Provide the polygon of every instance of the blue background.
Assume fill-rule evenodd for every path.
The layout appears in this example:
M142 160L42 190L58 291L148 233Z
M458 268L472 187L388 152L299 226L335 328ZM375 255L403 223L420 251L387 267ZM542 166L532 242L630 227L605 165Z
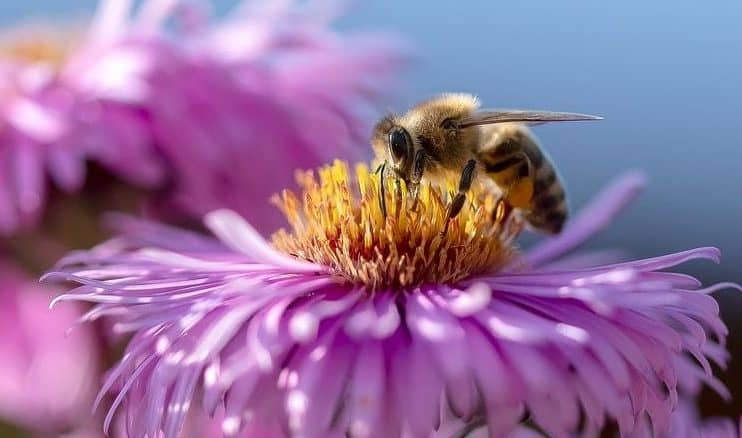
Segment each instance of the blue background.
M367 28L392 30L406 36L418 50L419 60L393 109L400 110L420 99L442 91L465 91L477 94L487 106L586 112L605 116L604 122L540 127L536 131L566 179L573 206L580 206L606 182L628 169L644 169L651 180L645 195L609 230L590 243L594 247L623 247L642 257L699 246L712 245L722 248L724 256L722 265L689 264L686 271L703 277L706 282L733 280L742 283L742 238L739 233L742 216L742 60L742 1L600 2L543 0L523 2L461 1L447 2L376 0L358 3L338 27L350 29ZM75 17L92 10L95 1L28 1L22 2L2 1L0 18L4 23L32 16L56 18L61 11ZM728 380L737 398L742 400L742 330L738 310L742 305L742 295L728 292L719 294L723 314L734 335L730 341L736 360L731 365ZM707 397L704 410L738 414L742 409L722 404L714 397ZM227 2L222 1L218 9L226 9Z

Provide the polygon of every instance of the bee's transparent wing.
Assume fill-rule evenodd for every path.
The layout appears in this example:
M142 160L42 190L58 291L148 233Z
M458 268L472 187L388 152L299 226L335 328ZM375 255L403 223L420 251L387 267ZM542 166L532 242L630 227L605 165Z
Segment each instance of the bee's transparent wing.
M538 111L522 110L495 109L478 110L474 114L459 121L459 127L464 128L472 126L512 122L518 122L532 124L538 124L550 122L575 121L581 121L602 120L602 117L584 114L563 112Z

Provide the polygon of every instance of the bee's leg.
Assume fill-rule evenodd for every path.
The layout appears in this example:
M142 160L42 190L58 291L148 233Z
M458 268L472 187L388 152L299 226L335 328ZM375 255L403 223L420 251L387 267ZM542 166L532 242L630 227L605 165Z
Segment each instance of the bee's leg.
M505 223L515 208L527 211L531 209L531 203L534 196L535 176L535 170L533 164L527 154L521 148L523 144L513 141L500 144L499 148L489 148L479 152L478 158L483 165L486 175L490 177L502 191L502 197L498 202L492 214L492 221L496 223Z
M514 169L516 174L515 178L508 187L507 192L507 200L509 204L515 208L525 209L526 210L530 209L532 201L534 197L535 181L535 172L531 161L523 151L520 155L523 162Z
M379 165L374 172L375 173L380 175L379 182L379 206L384 218L386 219L387 213L385 195L385 173L387 161L385 161Z
M408 183L408 194L413 201L412 205L412 209L416 209L419 191L419 186L424 172L426 156L424 150L421 149L417 151L413 160L412 169L410 173L410 177Z
M504 198L500 198L497 202L495 208L492 213L492 221L495 223L499 223L501 224L505 222L513 211L513 206L507 202Z
M467 163L463 170L459 181L458 192L454 197L449 207L447 217L449 220L455 218L460 212L463 207L466 197L466 193L470 189L474 179L476 167L476 161L472 159L467 162Z
M477 158L482 165L485 174L491 178L502 191L504 199L511 207L523 210L529 209L534 193L534 187L536 170L543 166L546 160L537 142L530 132L527 127L519 125L492 125L483 135L481 148L477 152ZM531 155L536 161L532 162Z
M394 214L398 217L400 213L403 209L402 205L403 199L401 179L395 175L393 183L394 183Z
M518 151L503 157L493 157L486 154L480 154L480 158L483 161L486 174L494 181L499 188L503 190L503 198L512 208L528 209L534 194L534 168L528 156L522 151Z
M446 220L442 234L447 232L449 221L457 216L463 207L466 199L466 192L468 192L474 180L476 167L476 161L472 159L468 161L463 170L459 181L458 192L454 197L448 209Z
M375 174L379 174L382 173L387 163L386 159L385 161L379 164L375 169L373 173Z

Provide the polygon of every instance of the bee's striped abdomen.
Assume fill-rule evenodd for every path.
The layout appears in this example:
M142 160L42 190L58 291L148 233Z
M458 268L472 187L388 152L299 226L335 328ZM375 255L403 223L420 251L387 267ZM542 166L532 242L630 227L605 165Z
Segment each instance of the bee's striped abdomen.
M568 217L568 210L565 191L553 165L525 126L508 124L510 125L494 125L483 130L484 138L478 156L485 171L505 193L506 198L512 206L523 211L526 219L531 226L537 229L551 233L559 233Z
M548 161L544 160L544 164L536 173L534 187L534 196L531 203L532 207L525 216L530 225L538 229L552 233L559 233L562 229L568 217L568 207L566 198L566 194L553 166Z

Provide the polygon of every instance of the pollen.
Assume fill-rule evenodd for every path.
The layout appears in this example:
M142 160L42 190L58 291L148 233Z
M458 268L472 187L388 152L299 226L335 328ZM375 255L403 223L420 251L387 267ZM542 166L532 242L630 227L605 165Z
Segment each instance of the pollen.
M385 178L383 191L380 184L380 175L371 171L365 164L357 164L353 173L345 162L337 161L318 170L298 173L299 193L287 189L272 199L288 219L290 229L281 229L271 237L275 247L298 258L327 266L340 278L372 291L380 289L402 290L433 283L454 283L472 274L494 271L511 261L518 252L513 242L522 228L517 217L494 214L500 203L494 193L476 187L468 194L467 203L459 215L447 224L448 200L452 198L453 188L421 184L416 199L409 195L404 183L392 177Z

